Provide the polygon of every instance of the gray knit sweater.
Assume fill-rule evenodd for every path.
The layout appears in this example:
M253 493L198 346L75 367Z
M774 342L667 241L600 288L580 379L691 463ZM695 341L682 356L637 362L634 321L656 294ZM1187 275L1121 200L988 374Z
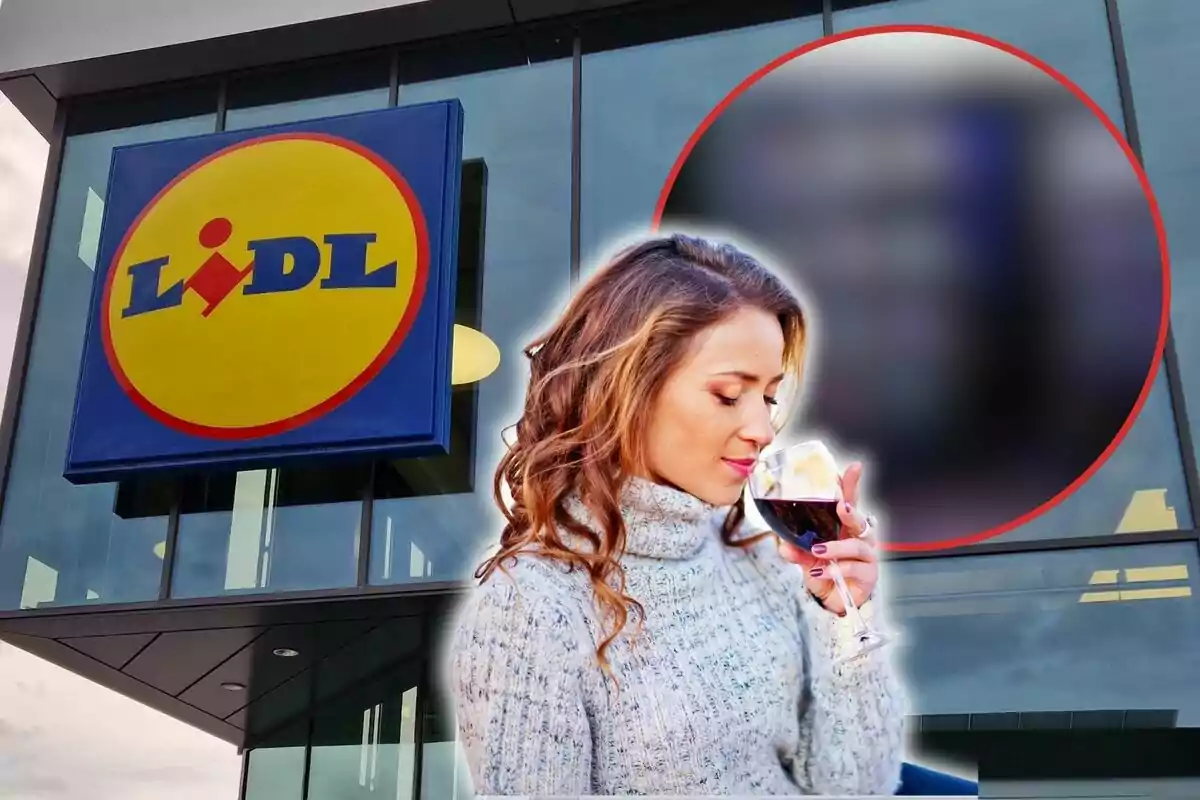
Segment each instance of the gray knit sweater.
M448 678L456 703L458 729L476 792L482 795L737 795L892 794L899 782L905 700L884 650L837 668L830 661L852 642L850 623L818 607L805 591L801 569L782 560L770 538L749 550L723 546L718 533L726 509L718 509L677 490L634 479L621 502L627 529L627 592L646 607L644 630L631 647L632 621L607 652L620 689L603 675L593 656L603 631L587 575L534 556L524 556L472 592L462 605L447 651ZM571 502L569 511L584 524L595 525L580 503ZM869 618L878 599L863 607Z

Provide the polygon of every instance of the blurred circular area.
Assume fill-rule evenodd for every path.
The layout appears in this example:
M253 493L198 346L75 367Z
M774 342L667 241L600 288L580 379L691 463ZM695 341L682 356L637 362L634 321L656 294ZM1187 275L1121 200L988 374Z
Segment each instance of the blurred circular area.
M662 196L657 222L661 229L723 234L766 256L808 301L812 323L812 356L801 405L784 435L824 435L842 453L866 458L868 495L881 507L887 549L908 550L958 546L1003 533L1051 507L1102 463L1130 425L1147 393L1166 337L1167 270L1156 209L1143 175L1111 123L1079 92L1026 56L975 36L951 31L887 29L824 40L737 90L701 127Z

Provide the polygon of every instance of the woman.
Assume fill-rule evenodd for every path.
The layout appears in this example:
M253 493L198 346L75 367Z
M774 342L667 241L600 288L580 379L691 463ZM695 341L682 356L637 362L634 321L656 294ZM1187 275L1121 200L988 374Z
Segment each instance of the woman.
M774 436L772 412L785 377L799 379L805 351L806 319L793 293L754 259L733 247L678 235L643 243L622 253L583 287L551 330L527 350L532 374L514 445L502 459L495 477L496 498L506 517L499 551L479 569L480 584L462 607L449 653L460 735L477 793L484 795L685 794L719 795L894 794L900 779L905 703L901 687L882 653L836 668L830 663L852 643L851 629L823 562L836 557L865 616L872 615L877 574L876 553L868 537L840 540L814 556L786 547L772 536L746 530L741 496L751 467ZM853 465L843 477L842 521L852 534L864 532L864 518L855 507L861 467Z

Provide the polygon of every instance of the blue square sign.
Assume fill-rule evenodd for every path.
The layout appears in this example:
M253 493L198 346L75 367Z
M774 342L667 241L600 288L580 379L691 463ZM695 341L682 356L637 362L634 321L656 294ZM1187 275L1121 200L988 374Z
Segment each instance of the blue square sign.
M354 455L416 456L445 451L449 443L450 369L462 143L462 108L455 100L319 120L117 148L114 153L65 472L76 483L117 480L146 470L275 466L297 459Z

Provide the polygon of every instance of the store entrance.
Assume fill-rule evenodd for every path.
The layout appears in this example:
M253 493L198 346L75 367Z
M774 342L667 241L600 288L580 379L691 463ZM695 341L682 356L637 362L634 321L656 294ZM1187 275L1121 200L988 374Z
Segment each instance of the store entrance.
M310 717L272 735L245 754L242 800L467 800L474 796L457 743L453 715L438 689L426 657L417 657L367 685L358 688L319 709Z

